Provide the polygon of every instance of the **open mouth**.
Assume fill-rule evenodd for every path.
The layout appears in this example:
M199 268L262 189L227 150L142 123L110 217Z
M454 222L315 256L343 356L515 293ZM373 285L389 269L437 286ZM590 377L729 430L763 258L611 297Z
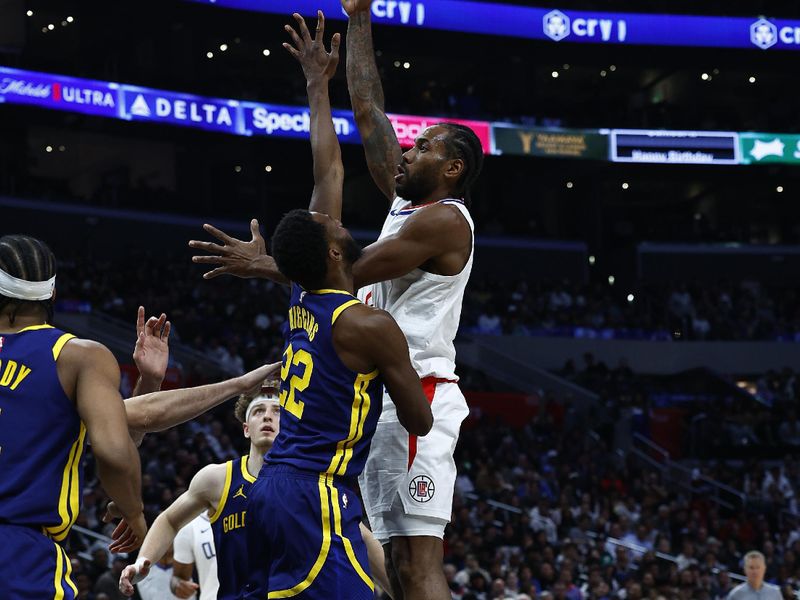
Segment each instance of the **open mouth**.
M402 167L402 166L398 165L396 171L395 177L394 178L396 181L406 175L405 171Z

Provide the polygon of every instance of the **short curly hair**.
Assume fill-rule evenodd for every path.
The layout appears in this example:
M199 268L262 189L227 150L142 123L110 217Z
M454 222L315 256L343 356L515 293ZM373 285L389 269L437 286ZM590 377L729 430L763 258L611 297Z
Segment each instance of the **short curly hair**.
M328 244L325 227L313 220L309 210L295 209L284 215L274 232L272 240L272 254L281 273L290 280L298 284L308 291L323 288L327 272L327 260Z
M246 419L247 411L251 403L256 399L265 396L277 396L280 385L280 380L276 379L268 379L259 390L249 393L241 394L237 400L234 407L234 417L241 423L246 423Z

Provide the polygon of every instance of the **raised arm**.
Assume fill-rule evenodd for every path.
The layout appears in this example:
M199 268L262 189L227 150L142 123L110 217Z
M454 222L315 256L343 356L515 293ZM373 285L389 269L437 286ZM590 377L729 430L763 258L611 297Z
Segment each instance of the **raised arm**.
M59 358L59 368L74 369L76 408L86 429L97 465L97 472L103 487L129 525L130 535L121 551L131 551L142 543L147 529L143 513L143 504L141 496L141 469L139 455L129 435L123 403L119 392L120 376L118 364L109 350L98 343L86 340L73 340L65 346Z
M128 425L133 430L144 433L156 432L165 430L195 418L228 399L258 387L281 367L281 363L274 363L269 365L265 365L238 377L212 384L190 388L162 391L127 399L125 403Z
M156 518L141 547L136 563L125 568L121 575L119 586L121 592L129 596L133 594L133 585L148 575L151 566L162 558L173 542L179 530L205 510L215 510L219 501L225 477L225 466L216 464L204 467L193 478L187 491L177 498L174 503Z
M385 112L384 103L384 95L374 53L371 27L370 0L342 0L342 5L349 16L346 44L347 54L347 63L346 67L348 87L355 118L362 140L370 174L382 193L392 202L395 196L395 176L402 159L402 151L395 132Z
M331 40L331 52L327 52L324 45L325 19L322 11L318 11L317 27L313 40L303 18L297 12L293 16L297 22L299 33L289 25L284 26L292 40L292 44L284 43L284 47L301 65L307 84L307 89L310 111L310 136L313 160L314 188L309 208L310 210L327 214L336 219L341 218L342 192L344 173L339 142L333 125L329 93L329 81L335 74L339 59L340 34L334 34Z
M163 382L169 361L169 347L168 343L171 326L164 312L158 318L150 317L145 323L145 310L143 306L139 306L137 313L137 320L136 324L137 338L132 356L140 375L133 390L132 396L154 392L159 390Z

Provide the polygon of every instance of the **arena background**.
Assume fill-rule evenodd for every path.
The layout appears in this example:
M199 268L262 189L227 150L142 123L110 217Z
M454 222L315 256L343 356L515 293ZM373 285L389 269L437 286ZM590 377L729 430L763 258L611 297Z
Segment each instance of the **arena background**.
M800 45L800 8L790 2L568 1L551 7L537 2L377 2L375 41L388 109L401 135L444 118L476 121L490 153L474 194L476 260L457 342L461 381L472 408L456 453L459 471L453 520L447 532L445 563L454 598L724 598L742 578L742 556L757 549L767 558L767 577L791 599L800 585L798 366L800 355L800 208L800 139L795 82ZM244 237L250 217L257 217L267 238L284 211L307 205L312 186L310 150L302 119L306 86L297 64L280 48L291 2L251 3L270 10L235 10L205 2L0 0L0 233L27 233L45 239L59 258L57 325L112 347L123 368L123 392L129 392L137 374L131 357L136 306L168 314L174 326L168 387L213 381L279 357L286 292L266 282L229 279L203 281L186 245L206 221ZM230 404L168 433L148 436L141 448L148 521L172 501L201 466L242 453L243 441ZM79 525L68 541L74 577L84 599L114 599L119 570L133 559L105 552L104 494L93 478L91 462ZM339 122L346 174L343 222L365 243L376 238L386 204L370 179L352 121L342 63L331 91ZM493 32L492 21L532 5L542 10L528 23ZM460 14L472 3L487 33L459 30ZM708 21L664 20L666 14L714 17ZM346 22L337 14L327 30L345 32Z

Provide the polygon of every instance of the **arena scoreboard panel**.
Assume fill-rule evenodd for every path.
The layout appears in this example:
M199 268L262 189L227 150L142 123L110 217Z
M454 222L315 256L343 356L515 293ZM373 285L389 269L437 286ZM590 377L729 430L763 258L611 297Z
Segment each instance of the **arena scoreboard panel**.
M610 159L615 162L674 164L740 164L738 133L732 132L649 130L612 130L610 134Z

